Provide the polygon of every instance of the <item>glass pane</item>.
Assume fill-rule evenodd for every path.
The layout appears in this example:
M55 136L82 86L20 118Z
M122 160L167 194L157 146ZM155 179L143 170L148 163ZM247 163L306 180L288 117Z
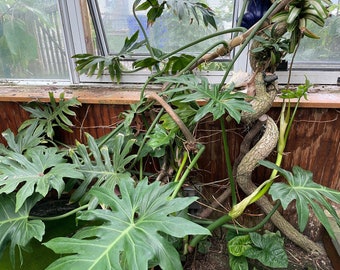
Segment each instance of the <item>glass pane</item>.
M310 23L308 27L312 32L318 35L321 39L313 39L306 37L302 39L295 58L295 63L298 67L306 69L332 68L340 64L340 13L339 8L340 0L333 0L334 5L332 9L330 17L327 19L324 27L320 27L314 23Z
M0 0L0 78L27 79L69 79L66 57L63 40L61 23L58 9L57 0Z
M171 10L166 10L159 19L158 17L152 26L147 27L147 14L143 11L137 11L138 17L146 31L152 46L162 50L164 52L170 52L199 38L217 31L212 27L206 27L201 20L199 25L195 20L188 16L183 18L181 21L173 14ZM103 24L110 53L117 53L123 46L125 37L130 36L141 28L133 17L132 8L133 0L97 0L102 18ZM232 22L233 0L211 0L205 2L213 9L217 16L218 30L222 30L227 28L231 28ZM208 46L219 40L223 40L227 38L226 36L222 37L221 36L207 42L196 45L187 49L187 53L195 53L200 52ZM142 41L143 35L140 30L139 36ZM140 51L141 54L146 51Z

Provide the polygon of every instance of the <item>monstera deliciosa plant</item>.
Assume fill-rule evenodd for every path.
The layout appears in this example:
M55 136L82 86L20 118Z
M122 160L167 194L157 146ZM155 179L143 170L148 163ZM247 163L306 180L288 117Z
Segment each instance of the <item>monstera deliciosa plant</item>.
M311 209L330 235L335 235L323 210L332 214L339 226L340 222L331 202L340 203L340 193L315 183L311 172L295 166L290 172L280 168L286 143L300 99L305 97L310 84L308 80L297 88L281 90L280 96L284 99L279 126L266 114L278 92L274 71L285 54L295 53L302 37L318 38L307 26L311 22L323 25L328 14L329 0L278 0L273 1L250 1L239 21L240 27L224 30L199 40L195 43L227 33L233 33L233 38L215 43L197 56L177 53L193 45L188 45L173 52L167 52L151 47L144 29L144 41L138 41L138 32L126 39L120 53L111 56L75 55L77 70L90 76L108 73L113 80L119 81L126 71L120 62L143 45L151 55L135 61L129 73L146 67L156 71L144 84L140 101L124 112L121 123L110 133L98 139L86 134L86 143L77 142L73 145L65 145L55 140L56 130L72 131L73 108L82 105L74 98L66 100L62 94L57 102L51 93L49 103L29 103L24 107L32 116L21 125L17 133L7 130L2 134L7 143L0 146L0 255L8 250L12 265L25 264L22 254L34 239L60 256L46 269L149 269L158 266L163 269L182 269L187 253L202 249L203 243L215 229L223 226L229 231L225 244L231 269L249 269L248 259L257 260L266 267L287 268L289 263L284 247L284 236L307 251L321 257L326 255L323 248L303 235ZM195 136L195 126L208 116L220 124L231 190L218 202L222 205L230 193L231 210L214 220L203 218L193 220L187 210L198 198L184 196L183 186L206 148ZM150 27L167 8L183 20L187 16L209 27L216 27L213 11L205 3L189 1L146 1L136 0L132 12L146 11ZM219 84L212 84L205 78L191 71L220 56L228 54L239 45L240 49L227 67ZM226 126L231 121L247 125L249 131L241 146L243 152L236 163L231 165ZM251 42L250 56L254 73L247 79L234 78L225 82L236 59ZM78 224L72 234L44 239L46 222L71 217L76 218ZM243 214L246 208L253 203L258 204L267 217L257 225L250 228L235 225L234 220ZM60 215L44 216L34 214L51 196L66 198L71 208ZM279 214L278 207L285 207L294 202L297 207L299 231ZM260 164L273 170L269 179L257 187L251 179L252 171ZM148 158L158 159L160 168L158 174L146 166ZM150 84L163 85L161 93L146 94L144 90ZM263 228L270 218L279 232L263 232ZM277 158L275 163L264 160L277 146ZM143 118L145 129L135 130L134 123L137 118ZM298 98L297 106L291 109L288 99ZM241 188L245 195L240 201L237 197L237 188ZM287 179L286 183L275 181L278 173ZM240 85L247 85L247 94L239 91ZM158 112L153 118L148 117L150 110ZM267 195L277 202L274 206L268 201ZM251 143L260 136L256 144Z

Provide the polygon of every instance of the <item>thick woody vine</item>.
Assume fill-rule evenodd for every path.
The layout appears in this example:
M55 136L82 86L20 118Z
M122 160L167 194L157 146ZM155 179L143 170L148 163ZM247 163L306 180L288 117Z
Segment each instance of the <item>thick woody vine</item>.
M146 33L136 15L136 10L148 11L148 22L150 26L161 15L165 6L177 1L164 1L160 4L156 1L147 1L143 2L136 0L134 6L134 15L145 37L145 44L137 43L138 33L125 41L124 49L120 54L112 56L102 56L76 55L77 61L77 70L88 75L93 75L97 67L99 76L103 74L104 68L108 68L111 77L119 82L122 72L119 61L141 45L145 45L149 51L151 56L145 59L137 60L134 64L135 71L145 68L151 68L154 72L145 83L141 93L141 100L137 107L150 108L154 104L159 104L162 108L148 130L149 135L164 111L175 122L184 138L182 158L174 182L178 182L178 187L171 197L175 197L189 172L195 166L192 161L183 174L189 154L194 154L195 163L204 150L186 122L176 112L172 97L174 90L170 87L184 83L179 79L193 72L203 64L208 63L221 56L229 55L234 49L239 48L226 69L224 74L214 91L220 93L227 92L229 85L226 81L232 69L235 62L243 51L249 49L250 62L253 72L250 77L238 84L247 89L248 107L242 107L238 120L226 109L229 114L226 119L220 115L214 120L220 120L230 186L217 200L216 205L223 204L227 197L231 196L232 210L227 214L207 227L210 231L235 219L240 215L248 204L255 202L269 216L276 227L291 240L302 248L311 253L326 254L322 247L310 240L296 229L276 211L278 205L273 206L264 194L268 191L278 171L274 170L269 180L260 187L256 187L251 178L251 174L260 161L266 158L278 144L276 165L280 166L291 123L286 123L286 104L284 103L280 120L280 131L273 119L266 114L270 109L275 97L279 94L275 72L278 65L287 53L295 54L302 37L317 38L307 27L310 22L323 26L328 15L327 7L332 3L328 0L282 0L260 1L266 4L268 9L257 18L257 22L247 22L247 29L242 27L243 17L239 17L239 24L236 28L220 31L200 39L170 53L160 54L150 46ZM225 124L233 119L247 126L249 130L242 143L240 153L232 168L228 154L228 145L225 134ZM233 38L228 41L222 40L212 45L196 57L187 57L179 69L171 69L175 56L183 50L207 39L221 35L232 32ZM162 180L164 174L168 177L176 170L165 164L169 161L165 157L157 180ZM146 86L154 82L163 84L159 93L145 93ZM235 192L237 184L247 196L246 202L237 203ZM189 250L195 247L204 236L200 235L188 242ZM212 210L206 209L201 214L202 218L208 217ZM305 93L303 87L302 95L288 94L288 96L301 98ZM209 14L209 8L203 12L203 18ZM254 138L261 136L252 148ZM195 86L206 83L201 79ZM193 90L189 86L184 90L189 92ZM144 137L142 145L146 143L148 136ZM169 73L173 76L165 78ZM167 169L171 173L164 173ZM132 168L136 161L129 167ZM207 87L207 91L212 90Z
M238 159L233 170L236 178L236 182L246 195L252 194L257 188L251 179L251 174L258 164L259 161L264 159L273 151L277 144L279 136L278 128L275 122L266 113L271 107L278 90L277 86L274 81L277 78L271 74L267 77L266 72L275 72L276 67L284 55L284 53L275 52L276 59L273 60L273 53L268 50L263 49L255 53L257 48L264 44L256 40L252 42L250 57L250 62L253 69L254 73L249 81L244 82L248 89L248 93L253 95L251 102L253 112L242 112L242 122L247 125L254 128L249 131L249 136L245 137L241 147L243 150ZM269 38L279 40L283 35L287 33L290 23L279 18L278 23L273 23L271 19L278 14L289 10L291 1L287 0L283 1L274 1L269 11L269 15L262 18L259 22L243 33L216 49L215 52L205 54L187 69L192 71L201 64L209 62L221 56L230 54L234 48L241 46L240 52L253 40L256 35L268 40ZM305 250L312 253L325 254L323 248L309 239L298 231L276 211L271 217L271 220L277 228L291 240ZM154 92L147 97L150 99L156 100L166 111L177 124L182 132L186 139L185 145L187 150L191 151L195 151L197 142L189 130L168 103ZM274 208L268 199L264 196L256 202L266 214L269 214ZM301 27L293 31L297 37L294 44L289 44L292 53L307 29ZM253 148L249 148L252 141L265 126L265 131L260 139ZM219 199L218 203L222 203L230 193L228 189ZM207 216L211 211L207 210L202 213L202 217ZM191 246L195 246L199 241L191 241ZM306 20L304 17L300 17L300 22ZM167 87L169 85L164 85L163 89Z

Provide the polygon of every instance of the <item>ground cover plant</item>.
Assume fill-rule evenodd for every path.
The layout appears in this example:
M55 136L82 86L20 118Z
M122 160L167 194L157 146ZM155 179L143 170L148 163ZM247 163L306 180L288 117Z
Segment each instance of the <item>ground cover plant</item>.
M12 265L25 265L22 254L33 239L60 255L46 269L150 269L158 267L162 269L182 269L186 258L198 250L203 251L207 238L218 228L226 228L227 234L224 243L229 259L224 269L248 269L256 259L263 267L288 268L288 262L283 239L289 239L309 253L321 257L326 256L324 248L303 235L311 210L315 214L331 237L335 235L323 210L326 210L340 223L332 203L340 204L340 193L315 183L312 173L297 166L288 171L280 168L284 150L300 99L305 98L310 84L309 80L296 88L279 91L274 71L284 55L296 52L301 38L318 38L305 24L312 22L322 26L328 14L329 1L314 0L266 1L259 16L250 21L251 7L239 19L240 26L219 32L214 37L227 32L235 34L231 40L217 42L197 56L184 54L178 55L182 48L168 54L150 46L146 34L143 41L138 41L139 31L127 38L119 54L113 56L75 55L77 70L90 76L109 73L113 81L119 81L126 71L120 61L143 45L149 50L151 56L134 62L134 72L145 67L156 71L143 86L140 101L124 112L122 121L112 132L101 138L94 138L88 133L86 143L75 142L75 145L62 145L55 140L56 126L70 132L72 125L73 108L81 105L76 98L66 100L62 94L57 101L50 93L50 103L29 103L24 108L32 115L15 133L9 129L2 134L8 144L0 146L0 233L0 250L2 254L7 247ZM205 150L205 146L194 137L194 129L207 116L220 123L229 178L230 188L220 203L230 200L231 209L216 219L194 219L188 213L188 207L198 199L194 196L183 197L183 186ZM216 27L212 10L204 3L187 1L135 1L134 12L146 9L150 26L168 8L178 16L186 14L210 27ZM211 84L207 79L192 72L202 64L229 53L239 45L240 49L227 67L219 84ZM243 152L238 162L231 165L226 129L231 120L246 125L249 131L241 147ZM34 210L52 193L69 201L71 209L60 215L48 217L34 215ZM247 79L226 81L236 58L252 42L250 52L253 74ZM74 216L79 223L70 236L55 236L43 242L46 222ZM242 215L248 206L256 203L267 217L254 227L245 228L232 223ZM298 215L299 231L276 211L281 206L286 209L290 203L295 203ZM257 165L273 169L270 178L257 187L250 178ZM266 114L278 94L284 99L279 126ZM158 159L163 170L156 176L146 169L145 162L150 156ZM136 132L133 123L138 116L145 120L145 130ZM145 89L150 84L161 85L162 92L146 94ZM263 227L271 219L276 231L264 231ZM275 148L277 156L275 163L265 160ZM158 114L151 120L147 114L152 108ZM289 101L292 97L298 99L297 105L292 108ZM239 200L236 195L239 188L246 194ZM285 183L276 181L278 173L286 179ZM242 85L246 87L247 93L237 91ZM277 203L273 207L268 197Z

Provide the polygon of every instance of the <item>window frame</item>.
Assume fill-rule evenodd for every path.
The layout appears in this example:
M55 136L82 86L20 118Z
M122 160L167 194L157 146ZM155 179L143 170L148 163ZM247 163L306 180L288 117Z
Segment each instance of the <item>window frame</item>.
M69 81L61 80L15 80L16 83L26 84L41 84L58 83L63 84L67 83L74 84L105 83L112 83L110 77L105 75L97 80L96 76L88 77L87 75L76 72L76 68L75 59L71 57L76 54L88 53L87 48L85 29L82 11L85 5L89 5L92 7L91 12L95 12L92 15L96 22L97 32L102 44L106 44L106 39L105 35L99 14L99 10L96 0L57 0L64 34L64 40L69 72ZM298 66L293 68L290 80L291 84L299 84L304 83L306 76L313 84L320 85L337 85L340 74L340 66L336 65L333 69L317 70L311 70L299 68ZM144 70L129 74L122 75L121 83L132 84L143 84L150 75L149 71ZM252 72L248 60L248 54L245 50L240 56L234 67L235 72L241 70L247 72ZM225 73L218 71L201 72L201 74L205 76L213 83L218 83L221 77ZM234 13L233 20L236 21L244 0L234 1ZM288 71L277 71L280 84L286 84L288 77ZM108 55L108 49L101 45L98 49L102 55ZM232 52L232 56L237 52L237 48Z

